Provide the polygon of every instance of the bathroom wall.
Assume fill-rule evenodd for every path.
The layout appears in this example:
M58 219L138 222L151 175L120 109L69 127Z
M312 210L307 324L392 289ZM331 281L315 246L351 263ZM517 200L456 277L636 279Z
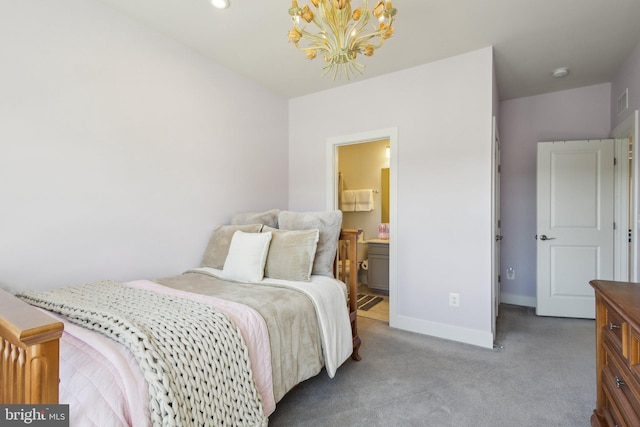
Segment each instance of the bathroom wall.
M389 144L389 139L385 140L341 146L338 150L338 170L343 176L344 190L374 189L374 209L369 212L343 212L343 227L348 228L359 228L363 230L363 240L377 238L378 226L381 221L381 169L389 166L389 161L386 157L386 148Z

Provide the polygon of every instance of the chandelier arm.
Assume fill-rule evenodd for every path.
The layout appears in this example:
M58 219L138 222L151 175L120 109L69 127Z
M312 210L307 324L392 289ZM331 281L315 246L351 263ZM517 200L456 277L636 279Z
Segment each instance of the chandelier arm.
M334 29L337 35L339 29L342 28L346 30L347 27L352 15L352 10L350 0L344 9L336 9L335 6L332 6L331 9L333 16L333 21L338 26Z
M377 37L381 38L380 39L379 43L373 45L373 48L376 49L380 48L384 43L384 38L381 36L385 33L383 32L381 33L377 32L379 33L374 33L363 35L357 39L356 44L361 45Z
M323 51L325 49L320 45L314 44L310 44L307 46L300 46L297 42L296 44L296 48L301 51L306 53L308 49L315 49L316 51L319 50Z
M334 39L336 49L341 49L345 47L345 36L344 31L340 31L340 27L345 29L351 16L351 7L349 2L348 7L341 9L337 9L324 1L319 4L320 13L323 18L322 21L325 22L331 31L326 33L328 36L332 34L335 38Z
M307 44L303 46L300 43L300 41L294 43L299 50L304 51L308 49L317 49L317 46L319 46L319 42L314 40L310 40L305 38L300 38Z
M323 40L327 40L328 38L326 35L330 34L327 30L325 26L325 25L329 25L332 30L332 31L336 31L332 28L331 27L330 22L326 22L326 19L319 20L318 17L318 13L314 13L312 18L312 22L317 26L320 31L320 33L325 34L325 37L323 37L319 35L317 35L318 38ZM320 2L322 3L319 3L319 9L322 7L324 2ZM325 16L322 12L320 16Z
M330 62L322 68L323 72L320 77L322 77L326 76L329 72L333 71L333 75L332 79L335 80L337 73L338 69L337 65L332 62Z
M364 9L365 10L361 14L360 18L356 21L349 32L351 35L354 31L356 35L362 32L363 29L365 28L368 21L370 17L370 13L368 9ZM363 8L367 7L366 6L366 0L363 6Z
M362 75L363 73L364 66L358 62L354 61L352 62L350 62L349 65L353 74L355 75L356 73ZM346 77L349 79L349 76ZM348 75L348 70L347 73Z
M305 48L298 45L298 42L296 42L296 46L298 49L303 51L310 48L314 49L318 49L324 51L328 51L326 44L333 41L320 35L309 32L304 29L300 27L296 27L296 29L301 35L301 39L305 40L310 45Z
M378 45L374 46L374 49L377 49L383 45L385 40L383 36L391 27L392 29L391 23L392 25L392 21L391 19L388 26L381 30L378 30L372 33L367 34L362 36L358 38L358 43L363 43L364 41L368 41L376 37L380 37L380 41Z
M349 73L350 68L354 74L358 74L363 75L364 65L356 61L352 61L348 63L342 64L338 64L333 61L331 61L321 69L325 71L320 75L323 77L330 72L333 71L333 80L338 76L338 74L342 75L343 72L349 81L351 76Z
M355 27L350 34L354 34L349 43L350 49L354 50L360 53L364 47L364 43L373 37L375 37L375 34L362 34L362 30L366 27L366 21L363 25Z
M327 5L325 0L319 3L319 12L323 22L330 28L332 34L336 34L338 29L335 20L335 15L332 7ZM325 29L319 25L323 30Z

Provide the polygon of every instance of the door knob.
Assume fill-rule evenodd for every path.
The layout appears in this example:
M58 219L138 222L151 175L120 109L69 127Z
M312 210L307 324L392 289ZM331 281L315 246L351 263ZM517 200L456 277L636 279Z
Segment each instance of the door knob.
M540 238L540 240L546 241L547 240L553 240L556 238L548 237L545 235L541 235Z
M503 236L501 235L496 235L495 238L496 241L501 241L503 238Z

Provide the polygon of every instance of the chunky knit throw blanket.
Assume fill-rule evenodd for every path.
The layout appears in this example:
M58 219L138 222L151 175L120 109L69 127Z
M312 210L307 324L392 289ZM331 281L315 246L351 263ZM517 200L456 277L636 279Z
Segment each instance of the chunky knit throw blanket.
M68 287L50 291L29 291L17 295L29 303L63 315L70 321L103 334L128 347L137 360L149 387L151 417L153 426L267 426L267 422L250 368L248 352L239 330L225 315L206 304L126 286L118 282L103 281L90 284Z

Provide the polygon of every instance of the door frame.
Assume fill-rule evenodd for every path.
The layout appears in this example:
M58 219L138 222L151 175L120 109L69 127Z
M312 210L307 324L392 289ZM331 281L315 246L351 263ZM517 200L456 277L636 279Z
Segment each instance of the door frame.
M631 262L630 269L631 276L628 281L636 282L640 282L640 261L638 257L640 253L640 174L638 173L640 165L640 153L638 144L639 130L639 111L635 110L612 131L611 136L616 139L627 138L632 138L632 178L631 182L632 190L632 199L631 214L632 222L631 226L632 230L632 243L629 258Z
M398 293L397 280L397 251L400 234L397 218L397 207L398 185L397 181L398 157L398 127L393 127L328 138L326 140L326 185L327 193L326 206L328 211L338 209L337 177L338 173L338 147L387 139L389 140L390 152L389 166L390 170L390 179L389 222L392 237L389 242L389 326L396 327L397 323L397 297Z
M494 342L497 335L497 318L499 314L501 279L501 228L500 219L501 215L500 208L500 189L501 171L500 142L497 124L495 115L492 119L492 151L493 155L492 164L492 231L491 235L493 240L491 252L492 258L492 330Z
M616 138L614 141L614 155L616 160L616 164L614 174L614 219L616 226L614 232L614 280L619 281L628 281L630 276L630 250L628 242L629 216L629 172L628 151L628 138Z

